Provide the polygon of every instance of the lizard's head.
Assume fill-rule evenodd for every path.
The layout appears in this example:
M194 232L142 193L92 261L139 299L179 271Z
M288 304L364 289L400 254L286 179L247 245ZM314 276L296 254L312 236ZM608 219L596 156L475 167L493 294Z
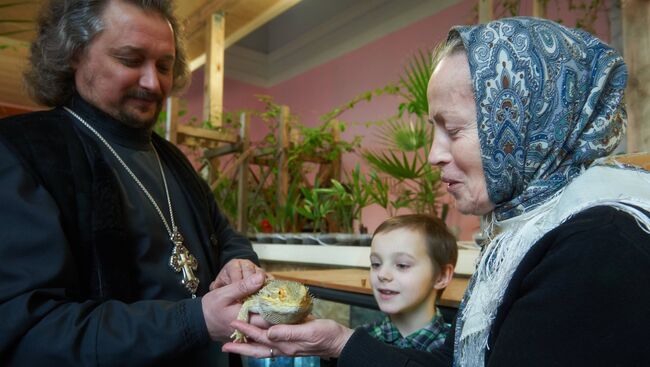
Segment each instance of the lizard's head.
M312 306L312 297L305 286L298 282L282 280L269 280L266 284L259 292L259 300L260 312L264 319L272 323L284 323L288 324L300 322L311 312Z

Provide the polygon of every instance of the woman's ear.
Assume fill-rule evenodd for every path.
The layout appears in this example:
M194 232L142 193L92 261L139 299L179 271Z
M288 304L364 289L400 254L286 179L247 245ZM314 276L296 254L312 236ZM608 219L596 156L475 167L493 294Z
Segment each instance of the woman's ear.
M434 288L440 290L446 288L451 281L453 277L454 271L454 266L451 264L446 264L441 268L438 276L434 284Z

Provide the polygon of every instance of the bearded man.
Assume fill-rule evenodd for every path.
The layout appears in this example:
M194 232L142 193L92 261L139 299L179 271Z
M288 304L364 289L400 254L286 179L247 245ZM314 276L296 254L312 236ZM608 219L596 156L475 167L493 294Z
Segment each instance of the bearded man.
M0 365L154 365L177 364L227 365L216 341L226 341L233 330L229 325L240 309L239 299L261 287L265 275L249 241L234 230L218 208L210 190L178 149L151 131L166 97L187 85L189 72L177 21L169 0L52 0L42 9L37 36L31 47L31 67L26 74L28 88L35 100L52 109L0 120L0 250L0 286Z

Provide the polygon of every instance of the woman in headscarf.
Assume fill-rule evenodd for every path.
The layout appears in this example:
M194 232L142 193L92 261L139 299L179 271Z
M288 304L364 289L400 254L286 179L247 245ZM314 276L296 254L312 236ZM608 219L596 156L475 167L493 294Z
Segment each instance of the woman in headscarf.
M491 232L458 313L454 334L447 338L447 349L433 354L393 349L376 342L361 330L353 331L327 320L315 320L299 326L277 326L265 331L236 323L261 344L225 347L229 350L266 357L272 347L276 354L310 354L339 357L339 366L405 366L409 365L508 366L644 365L650 361L650 345L647 338L650 322L650 173L638 168L625 166L607 157L619 143L625 130L626 118L622 100L627 75L624 62L617 52L585 31L569 29L551 21L534 18L517 17L475 26L453 28L429 84L429 112L436 129L430 161L441 168L442 177L460 212L482 216Z

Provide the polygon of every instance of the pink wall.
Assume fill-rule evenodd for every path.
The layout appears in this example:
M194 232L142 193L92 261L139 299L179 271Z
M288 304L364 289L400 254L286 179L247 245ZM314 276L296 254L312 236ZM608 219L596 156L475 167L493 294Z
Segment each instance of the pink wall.
M319 117L366 91L381 87L398 80L403 68L418 49L429 49L445 37L450 27L457 24L466 24L474 22L476 0L465 0L440 12L372 42L360 48L290 79L266 89L229 79L224 80L224 109L229 112L246 108L260 109L262 105L254 98L255 93L272 95L276 103L288 105L304 124L313 126L320 123ZM364 136L364 147L372 146L372 130L365 127L364 122L384 119L395 114L400 100L396 97L385 96L374 99L371 103L360 103L352 110L341 115L340 119L349 125L343 137L350 139L358 134ZM462 215L453 209L453 202L445 197L452 207L446 222L461 240L470 240L478 228L478 218ZM562 19L563 24L574 25L576 16L567 11L565 2L549 2L548 15L550 19ZM388 216L382 208L369 207L364 212L364 223L371 232ZM597 34L607 41L609 31L606 14L601 14L596 25ZM202 98L196 95L197 91L188 91L188 98L192 99L192 110L200 110ZM194 87L202 95L203 73L200 69L195 74ZM359 158L354 155L346 155L344 159L344 169L352 169ZM520 15L531 15L532 0L521 1ZM497 9L494 15L505 16L503 10ZM253 128L262 136L263 132Z
M290 106L293 112L299 115L304 124L318 124L320 116L345 103L361 93L384 86L389 83L398 81L404 67L419 49L429 49L446 37L446 33L452 25L465 22L471 14L474 1L464 1L457 5L452 6L435 15L417 22L293 78L270 88L270 94L274 96L277 102ZM354 109L341 114L340 119L348 123L348 128L342 137L350 139L357 135L364 136L364 147L373 146L372 131L364 126L365 122L385 119L396 114L400 99L393 96L382 96L369 103L361 102ZM459 233L461 239L470 239L478 227L478 222L475 218L462 216L454 211L448 218L448 224ZM388 215L384 209L377 206L364 209L364 223L371 233ZM348 154L344 157L343 164L345 170L352 169L358 160L357 156Z

